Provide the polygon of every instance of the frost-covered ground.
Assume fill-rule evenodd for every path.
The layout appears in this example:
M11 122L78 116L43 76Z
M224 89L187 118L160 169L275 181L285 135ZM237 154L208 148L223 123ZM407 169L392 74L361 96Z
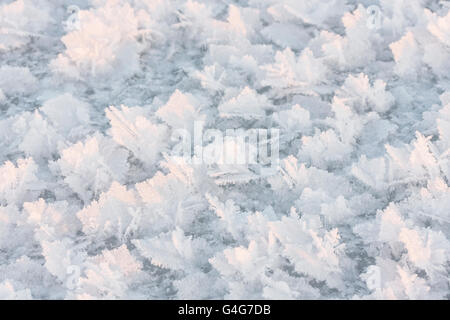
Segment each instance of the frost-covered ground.
M224 299L450 299L450 1L426 0L345 1L341 0L72 0L0 0L0 299ZM204 122L204 130L251 129L279 130L279 162L232 165L179 157L180 132L196 135L195 125ZM191 153L198 156L216 141L201 138Z

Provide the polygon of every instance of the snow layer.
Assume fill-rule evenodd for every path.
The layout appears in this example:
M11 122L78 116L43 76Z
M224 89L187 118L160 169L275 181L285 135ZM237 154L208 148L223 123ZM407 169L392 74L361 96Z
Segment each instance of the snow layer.
M69 8L63 0L5 0L0 2L0 299L442 299L450 299L450 7L447 1L431 0L330 1L262 0L73 0ZM275 166L208 163L174 156L181 137L177 133L195 134L199 121L205 129L279 129L279 161ZM210 140L200 140L196 147L210 152ZM235 149L236 140L225 140L224 145Z

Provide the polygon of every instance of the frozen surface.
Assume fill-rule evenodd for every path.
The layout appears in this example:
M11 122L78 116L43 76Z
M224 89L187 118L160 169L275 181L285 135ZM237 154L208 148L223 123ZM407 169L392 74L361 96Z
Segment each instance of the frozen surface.
M0 299L450 299L450 2L431 0L330 1L326 0L74 0L70 3L60 0L0 0ZM187 160L174 155L179 130L193 134L197 122L204 121L204 129L279 129L279 163L268 171L262 164L228 165ZM211 141L204 139L201 146L208 152ZM223 144L232 150L234 141L226 140Z

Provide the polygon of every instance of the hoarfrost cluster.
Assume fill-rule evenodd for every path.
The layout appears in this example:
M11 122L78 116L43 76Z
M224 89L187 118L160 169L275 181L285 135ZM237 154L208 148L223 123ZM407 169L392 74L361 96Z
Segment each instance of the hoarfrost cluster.
M447 0L332 0L170 0L1 0L0 5L0 299L450 299L450 6ZM269 166L259 163L235 165L197 161L198 152L210 152L212 137L202 137L191 150L192 159L178 155L182 129L194 138L196 123L202 123L203 130L252 129L278 130L278 160ZM236 141L227 136L222 144L234 150Z

